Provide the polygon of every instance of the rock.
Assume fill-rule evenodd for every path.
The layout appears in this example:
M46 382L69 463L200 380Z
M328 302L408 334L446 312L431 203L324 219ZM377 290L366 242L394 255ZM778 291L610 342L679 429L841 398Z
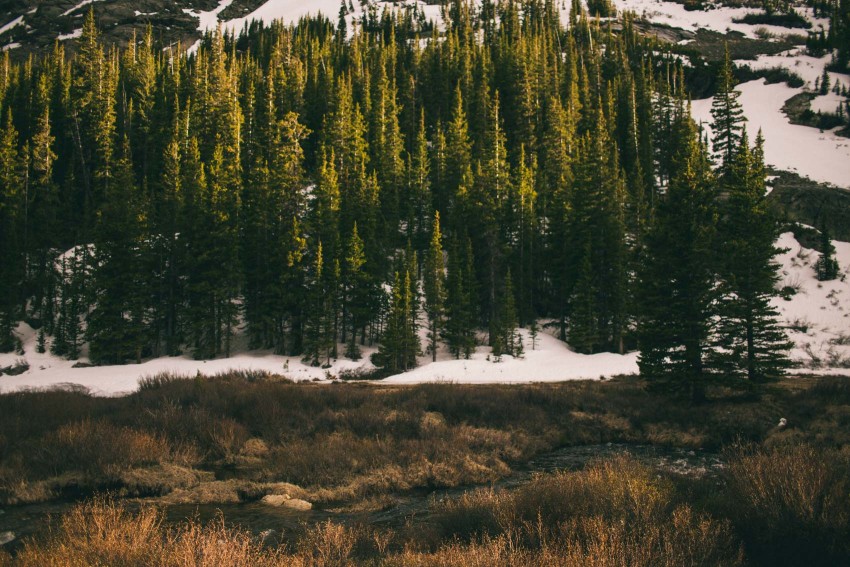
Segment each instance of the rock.
M8 531L0 532L0 546L8 544L12 542L17 538L14 532Z
M282 507L298 511L307 511L312 509L312 505L310 502L296 498L292 498L288 495L274 494L270 494L263 497L261 501L265 504L276 507Z
M290 498L283 503L283 506L287 508L299 511L307 511L312 509L312 505L310 502L300 499L294 498Z
M284 502L290 499L289 495L270 494L265 496L261 499L262 503L272 506L277 507L283 506Z

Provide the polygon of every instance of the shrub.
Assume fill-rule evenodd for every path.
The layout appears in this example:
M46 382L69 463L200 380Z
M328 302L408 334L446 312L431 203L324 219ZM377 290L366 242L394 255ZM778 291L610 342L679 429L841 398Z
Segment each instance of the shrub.
M39 453L44 467L54 471L77 471L94 475L107 476L115 474L117 470L129 467L156 464L171 459L171 448L167 440L161 437L126 427L117 427L105 421L84 420L63 425L55 433L48 435Z
M538 477L514 491L479 490L457 499L435 504L435 519L445 539L472 543L466 548L451 546L442 549L436 556L437 563L462 564L459 558L468 552L470 561L482 554L494 558L497 564L634 565L736 565L742 563L742 552L728 522L719 522L686 506L675 506L673 484L662 479L651 469L624 455L592 464L582 471L557 473Z
M749 553L761 562L774 565L835 565L843 562L850 553L850 468L844 458L834 452L814 448L808 445L778 446L768 450L738 450L730 460L727 478L729 483L730 517L734 518L748 545Z

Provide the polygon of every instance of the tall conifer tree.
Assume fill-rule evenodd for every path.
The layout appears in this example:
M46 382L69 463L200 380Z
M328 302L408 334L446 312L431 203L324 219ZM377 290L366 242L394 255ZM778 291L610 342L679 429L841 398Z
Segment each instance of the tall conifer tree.
M761 136L758 136L755 151L750 149L745 128L740 143L723 184L727 195L721 206L722 215L719 228L719 275L721 296L719 305L718 346L715 356L716 363L721 369L734 374L742 373L752 382L775 376L788 366L787 350L791 347L779 322L777 310L771 305L771 299L777 296L778 266L773 258L781 251L775 245L778 234L777 225L765 201L765 176Z

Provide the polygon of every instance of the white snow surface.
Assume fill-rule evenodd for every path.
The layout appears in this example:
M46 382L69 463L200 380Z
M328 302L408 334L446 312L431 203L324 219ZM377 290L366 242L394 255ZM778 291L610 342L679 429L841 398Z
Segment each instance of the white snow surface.
M336 0L314 0L307 2L300 0L269 0L253 12L243 17L228 21L224 24L227 29L233 30L238 33L246 23L256 20L268 24L276 20L282 20L287 23L294 23L304 16L322 14L335 22L338 16L340 6L340 2ZM357 8L359 9L359 2L355 2Z
M67 16L80 9L94 2L100 0L82 0L78 4L62 13L60 16Z
M743 18L746 14L758 11L750 8L710 7L704 10L687 11L682 4L660 0L615 0L614 3L618 11L631 11L648 21L694 32L701 28L722 33L729 31L737 31L751 38L756 37L756 30L763 29L775 36L796 35L805 35L805 30L793 30L785 27L766 25L751 25L732 21ZM817 25L822 24L827 20L814 19L811 9L796 8L799 13Z
M810 109L814 112L819 112L825 114L837 114L839 106L844 106L848 99L845 97L831 93L819 96L811 101Z
M327 369L306 365L297 357L287 357L265 352L246 352L227 358L204 361L195 360L187 356L158 358L138 364L74 368L75 361L69 361L46 353L36 353L37 333L27 323L20 323L14 332L23 342L25 354L21 356L13 353L0 354L0 367L10 366L23 361L29 363L30 369L18 376L0 376L0 393L33 388L47 388L74 385L85 387L97 395L122 395L136 390L140 380L167 372L176 375L194 376L198 374L209 376L233 370L265 371L297 380L325 380L336 377L342 371L369 370L375 368L368 359L376 348L363 348L363 357L359 362L340 358ZM579 355L555 338L541 331L536 339L536 349L532 351L531 338L524 332L526 353L523 358L503 357L501 362L489 361L489 347L480 347L470 360L453 360L442 346L438 362L432 363L429 355L418 358L420 366L412 371L384 379L385 383L408 384L431 382L484 383L507 383L560 381L583 378L594 379L637 372L637 352L622 356L608 353L593 355Z
M408 372L387 378L382 382L394 384L413 384L433 382L468 383L509 383L554 382L579 379L599 379L617 375L637 374L637 352L624 355L609 353L586 355L574 352L566 344L544 332L538 333L536 350L531 350L531 340L526 330L522 332L525 352L522 358L504 356L500 362L493 361L488 348L481 348L468 360L442 359L435 363L425 363Z
M164 357L137 364L73 368L77 361L70 361L48 353L41 354L37 352L37 332L25 323L20 323L14 333L21 339L25 352L23 356L12 353L0 354L0 367L8 367L24 360L30 365L29 370L18 376L0 375L0 393L33 388L47 388L74 385L85 387L97 395L122 395L136 390L141 380L163 373L191 376L199 374L210 376L233 370L265 371L297 380L325 379L330 375L334 376L342 370L354 370L358 368L373 368L367 358L375 349L364 349L364 359L358 362L343 359L337 360L330 370L303 364L299 357L288 357L260 351L238 353L231 357L204 361L195 360L188 356ZM81 357L80 362L87 362L86 357Z
M67 34L61 34L57 36L57 40L61 41L78 38L82 36L82 28L79 28Z
M779 285L796 287L799 291L788 301L778 298L772 301L789 328L789 338L796 344L791 353L792 359L813 371L850 374L850 243L832 241L836 251L835 257L840 267L839 279L821 282L816 279L814 267L821 253L803 247L797 242L792 233L785 233L779 238L778 247L788 250L776 257L781 267Z
M268 25L275 21L280 20L287 24L294 23L306 16L315 16L321 14L335 22L339 14L340 4L339 0L314 0L307 2L300 0L268 0L252 12L243 17L220 22L218 15L234 0L220 0L219 7L207 12L184 9L184 12L199 18L198 30L202 32L215 29L220 23L224 29L238 34L246 25L253 21L261 21ZM397 3L384 1L370 2L377 7L379 15L384 9L398 9L415 5L424 12L427 19L437 22L441 21L440 9L439 5L429 5L419 0L405 0ZM363 15L363 5L359 1L354 3L355 11L347 16L347 21L350 25L354 19ZM193 45L192 50L198 49Z
M831 55L827 54L820 58L805 55L805 49L800 47L774 55L759 55L756 60L737 60L733 62L739 66L748 66L754 70L760 70L781 67L793 72L800 76L805 82L805 88L814 89L815 81L821 77L825 65L831 61ZM850 89L850 75L838 73L829 72L833 86L837 81Z
M752 142L760 128L765 138L765 162L780 169L794 171L813 180L846 188L850 187L850 139L806 126L791 124L781 110L786 100L801 91L783 84L767 84L763 78L738 85L736 89L741 93L740 100L748 121L746 125ZM712 119L710 112L713 98L692 101L692 116L708 130Z

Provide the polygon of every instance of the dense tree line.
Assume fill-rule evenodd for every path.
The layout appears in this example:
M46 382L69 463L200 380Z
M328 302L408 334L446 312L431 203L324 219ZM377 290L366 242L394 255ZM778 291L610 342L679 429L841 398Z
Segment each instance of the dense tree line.
M762 203L764 176L760 138L753 150L742 127L727 67L716 117L720 166L713 169L708 148L689 116L682 69L652 40L637 35L627 14L616 32L573 5L569 28L562 27L554 0L485 2L476 10L458 0L445 5L446 32L426 27L413 14L388 12L352 30L324 19L304 19L296 26L251 24L238 36L211 32L193 56L156 45L150 31L123 50L103 45L91 11L73 58L58 44L51 55L19 65L0 62L0 200L3 293L0 318L3 347L13 349L12 327L22 318L41 330L42 343L63 356L77 357L84 342L97 363L120 363L188 351L200 359L229 355L236 328L244 325L252 347L300 356L318 366L341 356L359 359L361 345L381 343L376 361L392 371L410 369L423 351L416 330L427 325L426 350L469 357L484 329L495 356L521 354L524 346L516 329L544 318L580 353L643 348L642 371L657 376L681 371L696 380L713 371L763 378L781 367L782 340L767 299L773 295L775 225Z

